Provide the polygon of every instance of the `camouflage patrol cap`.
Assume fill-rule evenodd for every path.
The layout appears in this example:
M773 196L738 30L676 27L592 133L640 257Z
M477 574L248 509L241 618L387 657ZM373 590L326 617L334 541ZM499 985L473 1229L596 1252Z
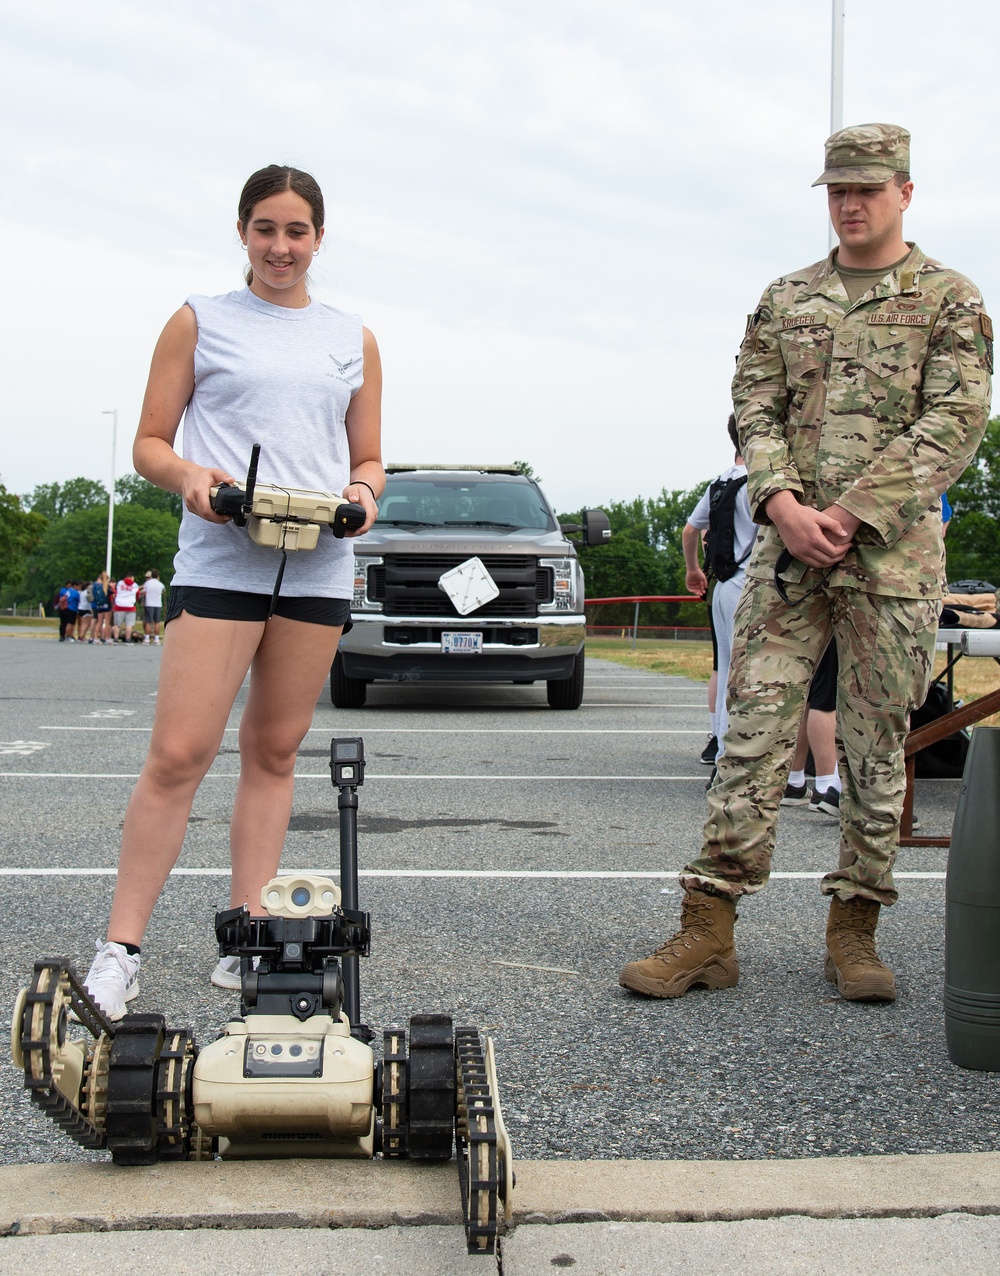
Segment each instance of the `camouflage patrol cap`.
M825 142L825 170L812 186L842 183L855 184L882 184L888 181L898 172L909 173L910 133L900 126L883 123L871 123L845 128L835 133Z

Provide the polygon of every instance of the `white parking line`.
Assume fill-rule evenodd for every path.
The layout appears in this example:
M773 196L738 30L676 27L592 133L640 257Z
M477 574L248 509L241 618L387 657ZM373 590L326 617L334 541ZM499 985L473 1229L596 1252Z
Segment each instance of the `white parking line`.
M359 877L368 878L407 879L578 880L662 880L677 879L681 869L652 871L604 870L486 870L448 869L359 869ZM39 867L35 868L0 867L0 877L113 877L118 872L116 868ZM172 869L171 877L213 878L230 876L230 868L182 868ZM800 872L772 872L769 880L821 880L829 870ZM947 873L930 871L894 872L895 880L944 880ZM303 868L283 868L283 875L309 873L337 877L330 869Z
M695 775L617 775L608 773L559 775L530 774L526 775L496 774L386 774L380 775L368 773L364 781L422 782L435 781L449 782L462 781L535 782L581 781L586 780L611 781L705 781L704 773ZM78 773L20 772L0 771L0 778L47 779L138 779L138 773ZM330 774L326 773L295 773L295 780L323 780L330 783ZM238 773L222 773L209 771L204 780L239 779Z
M354 724L350 726L339 726L336 734L328 727L308 729L310 733L328 736L354 733L367 735L376 733L391 734L498 734L502 735L533 734L564 735L575 734L589 735L630 734L640 735L663 734L708 735L704 729L662 729L656 728L626 729L584 728L419 728L370 727L365 724ZM94 732L111 734L126 733L149 733L152 726L140 727L86 727L53 725L40 727L39 730L58 732ZM227 728L226 734L238 734L239 727Z

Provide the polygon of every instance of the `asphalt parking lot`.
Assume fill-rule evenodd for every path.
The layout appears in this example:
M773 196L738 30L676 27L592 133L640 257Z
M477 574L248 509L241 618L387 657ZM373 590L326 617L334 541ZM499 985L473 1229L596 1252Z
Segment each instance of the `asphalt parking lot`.
M707 770L697 762L707 729L703 685L590 660L583 706L576 713L549 710L543 686L375 685L364 710L335 711L324 692L302 752L283 868L336 869L338 817L327 765L331 735L364 736L369 770L360 798L361 905L373 914L373 953L362 965L362 1016L378 1029L420 1011L445 1010L494 1036L504 1110L517 1155L526 1158L754 1158L996 1150L1000 1144L1000 1075L963 1071L947 1061L941 1001L944 954L944 850L904 849L897 864L901 903L883 914L879 947L897 974L900 996L892 1006L844 1003L823 977L824 905L817 880L837 859L837 823L800 807L783 811L772 882L742 909L736 934L743 972L738 988L665 1003L639 999L616 985L620 964L647 952L675 928L679 897L675 874L699 843ZM66 954L84 973L107 916L124 807L143 758L154 706L159 648L95 648L6 635L0 637L0 877L4 896L0 1002L5 1020L37 956ZM199 793L182 855L146 934L138 1009L157 1010L204 1042L213 1039L237 1000L207 982L216 958L212 916L227 901L227 815L235 784L238 703L225 746ZM0 1160L6 1164L90 1158L31 1108L8 1056L0 1067ZM948 831L958 793L958 782L921 781L916 798L924 832Z

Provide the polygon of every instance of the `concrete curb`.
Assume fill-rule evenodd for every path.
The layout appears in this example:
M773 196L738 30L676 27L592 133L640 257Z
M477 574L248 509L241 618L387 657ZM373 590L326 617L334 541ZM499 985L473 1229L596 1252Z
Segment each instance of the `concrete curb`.
M0 1167L0 1236L177 1229L380 1228L395 1226L452 1226L462 1221L456 1164L418 1166L407 1162L278 1160L265 1162L162 1163L151 1167L123 1168L107 1162ZM799 1215L820 1219L929 1218L952 1212L1000 1216L1000 1153L984 1153L738 1162L704 1161L530 1161L518 1163L512 1224L606 1221L655 1223L757 1220Z

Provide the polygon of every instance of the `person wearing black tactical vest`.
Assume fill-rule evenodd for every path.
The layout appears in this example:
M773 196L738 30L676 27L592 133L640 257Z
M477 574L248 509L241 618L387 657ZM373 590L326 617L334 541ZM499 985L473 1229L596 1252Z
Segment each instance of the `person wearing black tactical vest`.
M717 686L714 706L711 712L713 733L716 738L716 759L720 754L728 722L726 696L735 613L746 575L746 564L753 546L756 532L747 497L747 469L741 456L734 415L730 415L727 427L736 454L734 464L710 484L689 517L682 533L686 570L686 586L690 593L705 596L711 576L716 582L711 603L713 624L717 647ZM698 545L704 532L704 571L698 562Z

